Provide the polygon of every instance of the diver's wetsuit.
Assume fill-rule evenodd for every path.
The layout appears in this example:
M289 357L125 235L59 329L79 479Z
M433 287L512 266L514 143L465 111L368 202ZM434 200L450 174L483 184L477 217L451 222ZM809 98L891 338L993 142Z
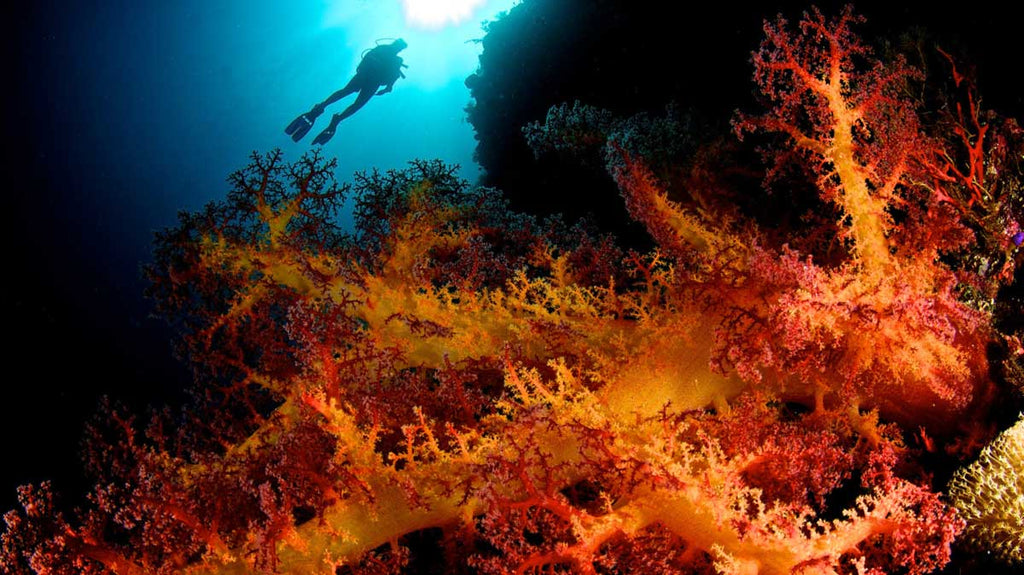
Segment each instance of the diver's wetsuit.
M370 74L359 72L343 88L330 95L322 104L325 107L353 93L358 92L358 96L354 102L339 114L334 115L338 122L351 116L362 107L375 95L378 88L382 85L377 78L372 78Z

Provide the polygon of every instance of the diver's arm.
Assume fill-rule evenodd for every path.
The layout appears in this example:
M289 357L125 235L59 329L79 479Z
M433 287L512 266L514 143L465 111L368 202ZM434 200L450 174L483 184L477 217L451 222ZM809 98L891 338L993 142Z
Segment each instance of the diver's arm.
M376 93L377 97L393 91L393 87L398 78L396 78L390 82L383 88ZM400 70L398 75L402 78L405 78L405 76Z
M400 57L396 57L396 59L398 66L396 70L397 74L383 89L379 90L376 94L378 96L391 92L396 81L400 78L406 78L405 74L400 69L409 67L405 64Z

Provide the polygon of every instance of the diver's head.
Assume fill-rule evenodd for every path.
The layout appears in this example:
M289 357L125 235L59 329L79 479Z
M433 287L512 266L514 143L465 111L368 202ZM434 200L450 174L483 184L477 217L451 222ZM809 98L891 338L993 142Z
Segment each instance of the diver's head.
M405 49L408 45L403 39L399 38L394 41L392 45L395 49L396 53L401 51Z

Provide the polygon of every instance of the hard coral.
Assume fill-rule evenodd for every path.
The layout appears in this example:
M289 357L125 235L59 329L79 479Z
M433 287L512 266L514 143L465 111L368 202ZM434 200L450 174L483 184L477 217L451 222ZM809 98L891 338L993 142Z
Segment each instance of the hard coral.
M1017 423L1002 433L989 445L983 449L977 461L957 471L950 483L949 494L952 503L966 522L964 541L970 546L991 554L1008 563L1024 563L1024 416Z

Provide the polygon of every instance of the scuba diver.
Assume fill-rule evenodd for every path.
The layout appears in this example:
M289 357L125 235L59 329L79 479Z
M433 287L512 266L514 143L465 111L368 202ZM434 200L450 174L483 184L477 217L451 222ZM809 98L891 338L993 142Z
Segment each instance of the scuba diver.
M354 77L344 87L330 95L326 100L313 106L311 110L299 116L289 124L285 131L296 143L304 137L327 106L353 93L358 92L356 100L339 114L334 114L330 123L313 141L314 146L326 144L334 135L337 125L360 109L375 95L379 96L391 92L396 81L405 76L401 69L408 67L397 54L407 47L407 43L400 38L389 44L381 44L365 52Z

